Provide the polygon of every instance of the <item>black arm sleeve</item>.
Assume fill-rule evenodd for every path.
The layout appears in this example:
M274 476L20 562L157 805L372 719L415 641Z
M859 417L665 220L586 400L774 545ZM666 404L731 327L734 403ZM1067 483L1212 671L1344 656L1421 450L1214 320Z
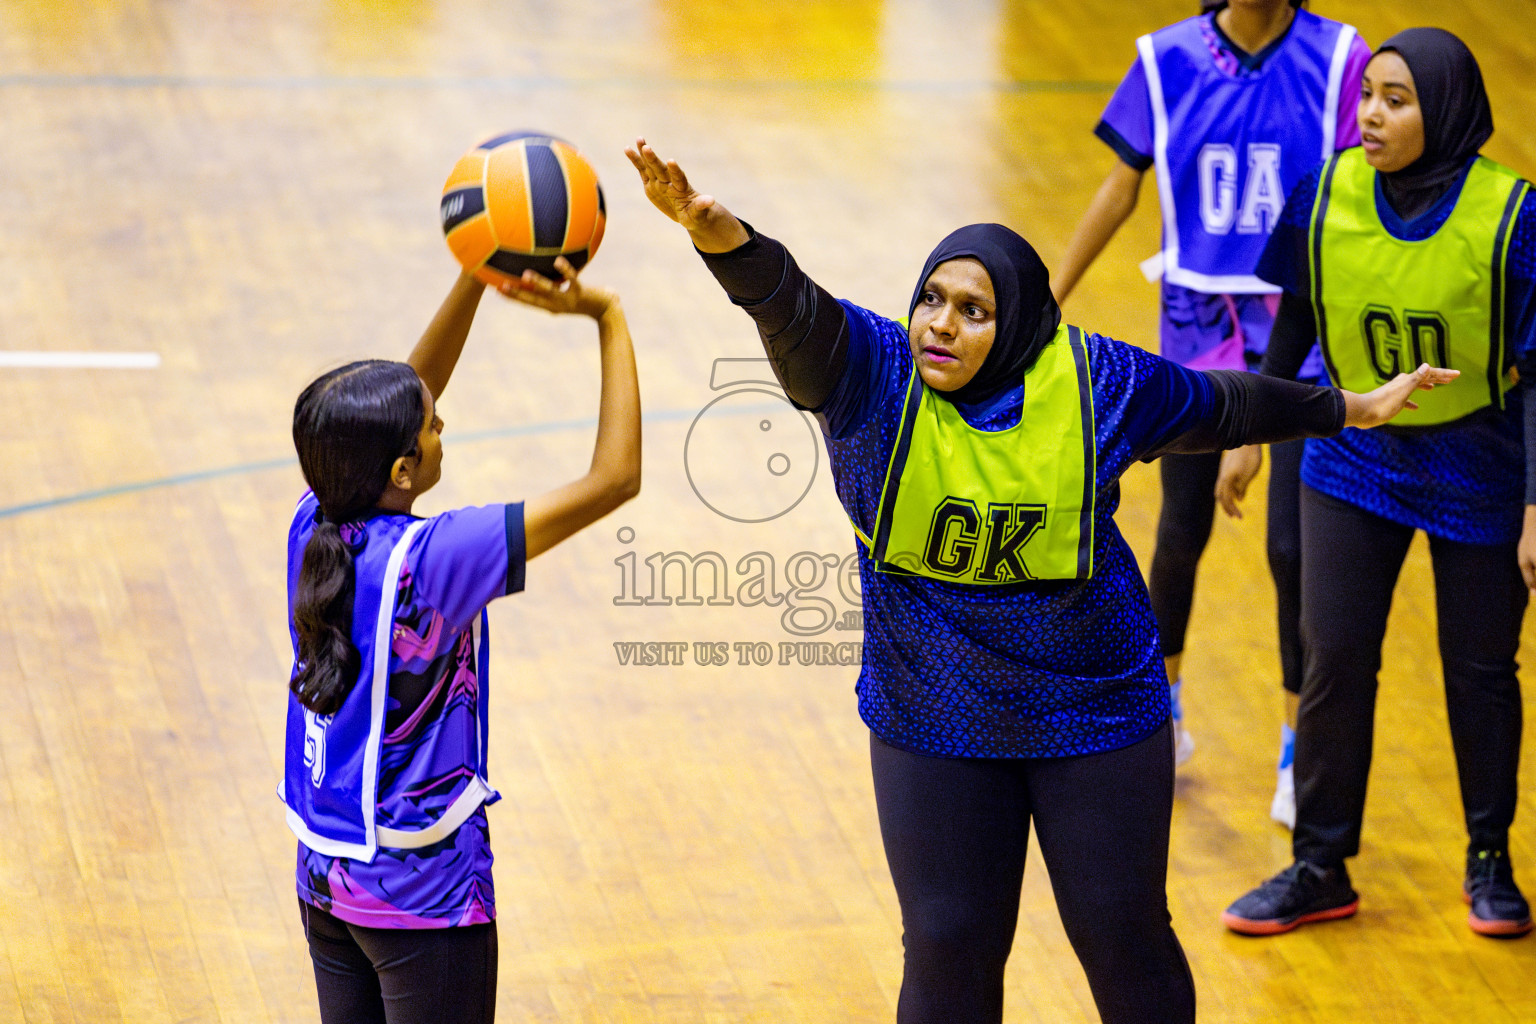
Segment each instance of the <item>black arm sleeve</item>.
M1215 393L1212 414L1201 426L1174 438L1154 454L1183 453L1222 450L1250 444L1276 442L1308 437L1327 437L1338 433L1344 427L1345 405L1342 394L1333 387L1318 387L1241 371L1205 371Z
M847 313L827 291L808 278L781 243L758 233L743 222L750 236L749 241L728 253L699 253L733 303L741 307L755 320L767 354L788 397L798 406L815 412L824 404L845 371L847 352Z
M1317 327L1315 314L1310 302L1290 292L1283 292L1276 317L1260 368L1261 374L1293 381L1317 339Z

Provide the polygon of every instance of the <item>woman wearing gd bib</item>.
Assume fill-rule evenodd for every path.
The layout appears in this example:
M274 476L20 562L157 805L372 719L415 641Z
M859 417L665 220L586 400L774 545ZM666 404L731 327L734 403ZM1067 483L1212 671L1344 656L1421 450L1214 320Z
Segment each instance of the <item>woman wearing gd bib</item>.
M1477 154L1494 127L1477 60L1458 38L1440 29L1415 27L1384 42L1366 69L1358 111L1363 147L1342 152L1297 186L1259 264L1259 274L1285 290L1262 371L1289 378L1315 335L1321 339L1331 378L1344 387L1365 387L1423 356L1463 372L1457 385L1427 397L1385 431L1347 431L1307 446L1302 471L1304 681L1298 721L1296 762L1297 810L1292 865L1234 903L1222 917L1229 929L1264 936L1355 914L1359 901L1343 862L1359 852L1381 651L1393 589L1415 531L1429 535L1446 697L1469 844L1462 887L1473 931L1490 936L1521 936L1532 929L1529 906L1516 885L1508 856L1508 835L1516 808L1522 708L1516 661L1528 589L1536 586L1536 405L1525 392L1536 375L1536 204L1520 175ZM1255 468L1247 450L1229 454L1218 486L1230 499L1240 496Z

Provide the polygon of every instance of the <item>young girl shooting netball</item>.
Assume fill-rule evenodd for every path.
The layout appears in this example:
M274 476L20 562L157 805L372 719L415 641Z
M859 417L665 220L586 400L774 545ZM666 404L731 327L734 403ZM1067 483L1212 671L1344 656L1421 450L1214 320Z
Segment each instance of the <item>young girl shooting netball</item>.
M466 274L459 278L406 362L368 359L328 372L305 389L296 403L292 432L308 490L299 502L288 538L289 609L295 661L290 684L283 796L290 826L299 840L297 882L301 915L314 966L323 1022L484 1022L494 1017L497 958L495 909L485 805L497 799L486 774L487 606L491 600L523 589L525 562L608 513L639 492L641 412L630 336L616 293L580 284L562 257L558 284L530 273L500 289L511 299L553 312L585 314L597 322L601 355L601 392L596 443L590 470L573 482L523 502L457 509L424 519L412 514L414 502L441 476L443 422L435 408L456 364L486 286Z

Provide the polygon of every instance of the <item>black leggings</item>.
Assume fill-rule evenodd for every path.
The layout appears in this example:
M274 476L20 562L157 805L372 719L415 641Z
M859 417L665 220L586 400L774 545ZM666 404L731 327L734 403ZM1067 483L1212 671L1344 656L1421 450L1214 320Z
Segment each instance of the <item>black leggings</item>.
M1304 545L1302 629L1306 652L1305 678L1298 718L1295 767L1297 814L1293 845L1296 858L1329 864L1357 854L1371 757L1381 647L1395 584L1415 531L1303 486L1301 512ZM1516 658L1527 595L1517 563L1516 544L1472 545L1430 537L1441 658L1451 733L1469 838L1475 847L1503 847L1515 812L1522 717Z
M1004 969L1015 934L1030 825L1032 818L1065 930L1083 967L1102 1020L1108 1024L1194 1021L1193 977L1171 925L1165 891L1173 787L1171 726L1164 725L1156 734L1130 747L1095 755L1045 759L944 759L906 753L870 736L873 777L882 837L902 912L905 967L897 1014L898 1024L996 1024L1002 1020Z
M1162 503L1148 583L1153 610L1158 622L1162 654L1166 658L1182 653L1193 599L1197 567L1211 533L1215 508L1214 489L1219 469L1221 452L1168 455L1159 458ZM1267 556L1277 595L1277 620L1283 688L1293 693L1301 692L1302 660L1299 631L1301 559L1298 505L1299 471L1304 441L1298 440L1270 445L1271 462L1268 497Z
M300 900L301 918L313 963L322 1024L491 1024L495 1014L498 944L495 923L433 929L373 929L350 924Z

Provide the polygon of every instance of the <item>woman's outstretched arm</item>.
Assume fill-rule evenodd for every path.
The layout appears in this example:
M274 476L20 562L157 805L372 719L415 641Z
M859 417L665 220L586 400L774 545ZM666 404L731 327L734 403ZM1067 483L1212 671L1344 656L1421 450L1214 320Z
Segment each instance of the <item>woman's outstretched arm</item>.
M644 139L640 138L624 152L639 173L648 199L664 214L687 230L696 248L705 253L724 253L739 247L748 240L749 234L744 224L712 196L699 193L691 186L686 175L675 161L663 161Z
M1357 393L1339 388L1309 385L1242 371L1204 371L1204 375L1213 388L1211 411L1194 428L1170 437L1157 446L1156 453L1213 451L1303 438L1332 436L1346 427L1371 428L1385 424L1405 409L1416 409L1412 395L1452 382L1461 371L1433 367L1426 363L1410 373L1404 372L1369 392Z
M1208 426L1177 439L1164 450L1179 451L1225 449L1214 495L1228 516L1241 519L1241 503L1261 464L1258 445L1303 437L1329 437L1346 427L1371 428L1387 423L1405 409L1417 408L1411 396L1454 381L1460 371L1432 367L1426 362L1410 373L1401 373L1372 391L1363 393L1328 387L1314 387L1276 377L1232 371L1212 371L1207 374L1218 386L1217 415ZM1325 429L1317 429L1330 417L1334 421Z

